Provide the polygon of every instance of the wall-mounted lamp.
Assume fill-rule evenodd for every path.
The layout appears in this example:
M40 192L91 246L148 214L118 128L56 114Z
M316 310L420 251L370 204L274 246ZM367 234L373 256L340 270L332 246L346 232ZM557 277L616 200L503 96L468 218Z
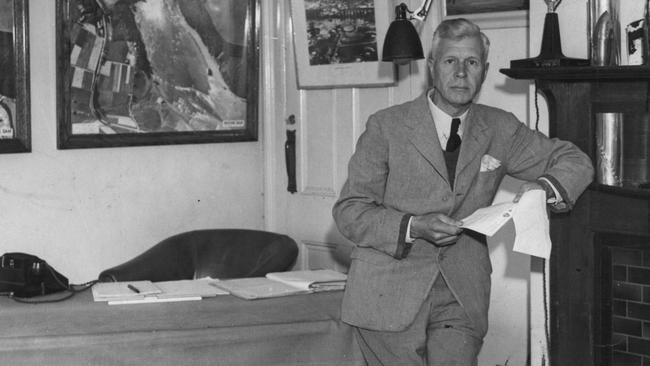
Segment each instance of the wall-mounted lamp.
M404 65L411 61L424 58L422 45L418 34L410 19L424 20L431 4L433 0L424 0L421 6L414 12L409 10L406 4L402 3L395 8L395 20L390 24L384 41L382 55L382 61L388 61L400 65ZM407 18L407 13L413 14L410 18Z

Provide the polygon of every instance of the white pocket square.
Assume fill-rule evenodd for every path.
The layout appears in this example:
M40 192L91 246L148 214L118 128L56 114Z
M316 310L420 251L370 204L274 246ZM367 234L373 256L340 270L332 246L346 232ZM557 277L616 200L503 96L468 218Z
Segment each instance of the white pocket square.
M497 159L487 154L481 158L481 162L480 171L481 172L493 171L501 166L501 162Z

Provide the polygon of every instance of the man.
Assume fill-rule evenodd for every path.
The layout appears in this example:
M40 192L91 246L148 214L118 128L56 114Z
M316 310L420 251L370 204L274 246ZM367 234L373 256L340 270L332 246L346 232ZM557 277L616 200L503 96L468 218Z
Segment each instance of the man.
M342 320L357 327L358 341L369 365L475 365L487 328L491 266L485 236L462 228L460 220L480 208L491 204L502 178L507 174L525 181L515 199L530 189L545 189L552 209L558 211L569 210L592 179L593 167L588 157L571 143L549 138L529 129L510 113L473 102L486 76L489 41L476 25L464 19L444 20L434 33L429 67L434 87L415 100L380 111L370 117L349 164L348 178L333 209L333 215L340 232L355 243L342 310Z

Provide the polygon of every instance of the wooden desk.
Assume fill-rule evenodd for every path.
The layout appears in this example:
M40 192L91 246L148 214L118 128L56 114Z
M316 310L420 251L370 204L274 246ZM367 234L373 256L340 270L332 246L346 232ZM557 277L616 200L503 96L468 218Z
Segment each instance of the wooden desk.
M242 300L229 295L198 301L109 306L105 303L93 302L91 292L86 291L65 302L35 305L18 303L6 298L0 298L0 360L7 365L271 365L365 365L355 340L352 328L340 321L339 311L342 295L341 291L250 301Z

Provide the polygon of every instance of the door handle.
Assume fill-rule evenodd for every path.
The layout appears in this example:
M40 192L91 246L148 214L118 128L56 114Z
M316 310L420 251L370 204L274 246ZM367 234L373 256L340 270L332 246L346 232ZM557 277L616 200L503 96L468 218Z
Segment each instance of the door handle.
M293 194L297 192L296 175L296 133L295 128L289 128L295 126L295 117L293 114L288 117L287 122L288 127L286 131L285 154L285 159L288 181L287 187L287 191Z

